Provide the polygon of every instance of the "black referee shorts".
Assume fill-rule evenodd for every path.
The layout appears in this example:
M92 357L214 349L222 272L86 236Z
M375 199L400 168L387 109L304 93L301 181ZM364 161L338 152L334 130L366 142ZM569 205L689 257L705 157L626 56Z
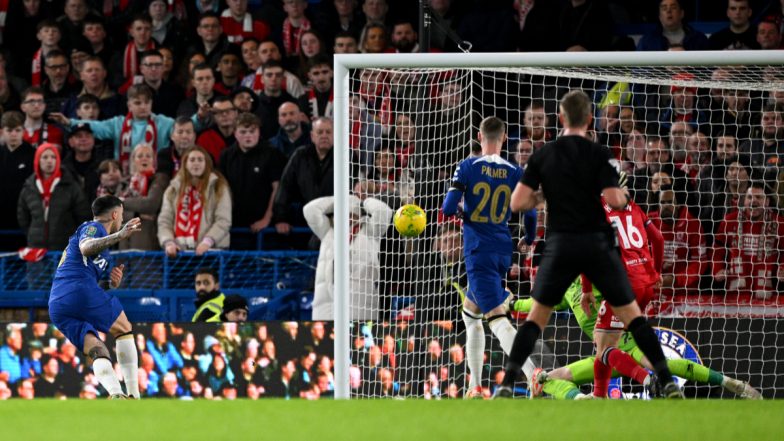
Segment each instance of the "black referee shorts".
M560 303L566 290L579 274L585 274L611 306L624 306L636 300L614 240L614 231L596 233L549 233L540 266L536 276L532 296L540 303L552 307Z

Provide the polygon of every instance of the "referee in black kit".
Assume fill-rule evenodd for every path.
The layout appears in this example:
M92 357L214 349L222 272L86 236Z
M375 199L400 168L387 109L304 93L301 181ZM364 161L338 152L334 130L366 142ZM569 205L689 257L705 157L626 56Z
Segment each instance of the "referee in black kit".
M590 99L584 92L575 90L566 94L560 101L560 121L565 130L557 140L548 143L531 155L525 173L513 192L511 206L514 212L529 210L535 206L538 196L535 192L541 184L548 211L548 236L533 291L534 302L526 321L517 332L506 369L503 384L496 389L495 397L511 397L515 380L519 377L523 363L532 351L555 306L560 302L567 288L580 273L585 274L612 306L616 316L622 320L640 348L655 368L661 395L670 398L683 398L680 389L673 381L657 338L653 330L642 315L628 280L616 243L615 233L606 219L601 197L613 208L622 209L628 202L628 195L618 187L619 174L613 165L609 149L587 139L586 132L591 122L592 106Z

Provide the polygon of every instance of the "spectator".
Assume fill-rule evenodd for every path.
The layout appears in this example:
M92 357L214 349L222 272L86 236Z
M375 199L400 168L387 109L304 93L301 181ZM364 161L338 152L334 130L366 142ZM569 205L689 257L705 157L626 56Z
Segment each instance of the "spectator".
M611 49L613 23L611 11L603 0L572 0L562 4L559 19L559 28L557 32L559 36L559 51L606 51Z
M300 44L301 49L298 59L297 72L302 80L308 80L308 71L311 64L315 59L325 55L325 45L323 40L319 34L313 29L301 33Z
M244 39L240 46L242 59L248 71L254 72L262 65L258 53L259 41L254 38L247 38L249 39Z
M379 316L379 296L377 284L379 277L379 262L380 240L386 235L393 212L389 206L380 200L368 197L363 200L353 195L350 199L350 214L351 248L353 252L364 254L363 264L356 264L351 266L352 280L350 306L350 316L352 320L376 320ZM310 227L321 241L313 305L313 320L334 320L333 304L334 300L334 277L329 269L333 267L334 251L334 233L330 215L334 210L334 199L330 196L312 200L304 206L303 213Z
M157 240L157 217L161 208L163 195L170 181L170 176L166 173L157 173L155 166L155 155L151 146L147 145L140 145L135 148L131 157L132 164L129 185L123 199L124 209L124 216L129 220L138 216L141 220L142 230L140 234L136 234L120 244L120 249L127 249L156 251L160 249Z
M157 50L161 53L163 60L163 80L171 82L175 81L175 77L172 73L174 72L174 58L175 56L173 51L168 47L161 47Z
M671 99L669 107L663 110L660 119L661 130L669 130L674 123L679 122L684 122L691 126L693 132L701 129L699 128L708 122L708 117L703 111L697 108L697 87L689 85L671 85L670 92ZM673 80L683 82L693 81L695 78L693 74L687 73L680 73L673 76Z
M334 54L354 54L359 53L359 49L357 37L351 33L343 31L337 33L334 40L333 50ZM337 0L340 1L353 1L351 0Z
M386 0L365 0L362 6L362 11L366 18L368 23L375 23L383 25L387 25L386 20L389 7Z
M367 25L363 29L359 41L359 51L362 53L384 53L390 51L388 38L385 26L376 22L369 21Z
M392 27L391 41L391 45L397 53L415 53L420 52L418 41L418 36L413 24L409 21L400 21Z
M288 399L297 398L301 387L295 379L296 367L294 359L283 362L279 370L273 377L266 388L265 396L272 397L276 397Z
M263 20L254 19L248 11L248 0L227 0L228 8L224 10L221 14L220 22L224 33L230 43L241 43L247 38L254 38L260 41L267 39L270 33L270 28Z
M468 287L468 283L463 255L462 231L458 223L451 222L444 222L439 226L437 235L433 242L434 251L438 253L439 274L433 276L438 282L436 308L423 308L426 315L424 319L428 321L447 322L451 325L461 321L461 311L462 299Z
M334 0L334 5L336 17L331 18L331 27L329 35L334 36L335 40L342 34L353 36L356 47L356 38L360 33L365 20L362 13L357 7L357 0Z
M218 58L227 48L229 44L228 40L222 32L221 20L217 14L211 11L207 11L202 13L199 18L197 29L197 34L199 38L188 50L189 53L202 53L205 57L205 63L214 68L217 64Z
M153 0L149 2L148 9L151 20L151 37L159 48L165 47L172 48L179 55L187 44L187 31L172 11L169 10L169 6L167 0Z
M173 178L180 169L182 155L189 149L195 146L196 137L196 133L193 121L189 118L184 116L179 116L175 121L171 134L171 144L166 148L159 150L157 154L157 171Z
M364 166L370 166L373 162L373 156L382 140L383 127L377 120L368 110L364 101L358 96L354 95L349 98L349 112L351 124L349 141L349 145L352 152L353 160Z
M30 379L24 379L19 382L17 389L17 394L20 399L31 400L35 398L34 380Z
M784 108L768 105L762 111L759 129L754 131L752 139L745 142L739 146L740 153L748 157L751 166L763 172L766 180L773 181L784 156Z
M75 46L81 33L83 26L83 22L90 12L86 0L66 0L63 10L64 14L57 18L57 24L62 29L64 37L63 46L64 49L69 49Z
M106 82L107 74L104 63L98 56L90 56L83 62L81 71L79 71L79 76L83 86L80 92L72 94L63 106L62 113L71 118L77 117L78 101L79 97L89 94L97 97L100 110L99 114L94 119L100 118L105 119L111 118L123 114L125 105L122 97L114 92Z
M7 383L7 382L0 380L0 401L8 400L8 399L12 397L13 392L12 391L9 387Z
M698 178L704 169L710 165L711 161L711 148L709 138L701 132L696 132L688 136L686 143L686 156L681 169L688 176L695 187L698 185Z
M250 229L252 233L257 233L271 224L273 211L273 205L287 158L278 150L260 139L260 122L254 114L245 113L239 116L235 134L236 142L221 154L220 168L223 175L228 177L229 186L234 196L232 219L233 225ZM250 243L241 244L239 249L253 248Z
M195 275L195 288L197 296L194 303L197 309L192 318L192 322L220 322L220 316L223 311L224 302L226 297L220 290L218 271L209 267L203 267L198 269Z
M220 394L222 389L233 382L234 377L233 373L228 365L224 354L217 353L213 355L210 365L206 373L207 379L207 386L211 389L212 393L216 395Z
M187 63L183 62L180 67L178 75L178 83L181 83L185 85L185 89L186 97L191 97L195 91L192 77L193 69L200 64L206 64L206 58L203 53L193 52L187 58Z
M664 256L662 274L662 292L668 295L697 294L701 276L707 268L709 256L706 252L706 245L702 228L698 219L690 214L688 208L684 204L686 196L677 194L670 187L664 187L659 194L659 211L649 214L650 221L662 232L664 240Z
M8 38L0 38L0 42L4 40L14 60L26 60L16 66L15 73L19 76L26 79L30 79L30 59L40 46L40 42L37 38L37 25L48 17L48 11L41 7L41 2L27 1L29 2L10 2L5 9L1 5L0 10L7 13L5 20L5 27L0 27L0 33L6 36L13 36L13 44L9 44Z
M95 197L98 197L108 195L121 196L125 194L128 182L124 178L118 161L111 159L101 161L98 167L99 185L96 191Z
M763 20L758 24L757 29L756 40L759 45L760 49L767 50L776 50L781 48L782 40L781 30L775 21Z
M639 130L633 129L627 136L623 137L622 144L623 151L621 167L628 175L632 175L636 170L645 168L645 163L647 139L645 135Z
M311 87L299 99L299 107L311 121L319 117L333 118L333 73L330 60L325 56L318 56L311 59L307 71L307 76Z
M195 66L192 70L192 83L195 93L186 100L180 102L176 114L179 116L184 116L191 117L196 114L201 106L206 105L210 105L215 96L215 78L214 73L211 67L203 62Z
M163 80L163 56L158 50L149 50L140 54L140 72L142 76L142 81L138 84L146 84L153 92L152 100L154 113L168 116L173 118L177 114L178 106L183 98L183 92L178 86Z
M676 121L670 126L669 135L669 147L674 162L677 166L681 166L686 161L687 151L687 139L696 132L689 124L683 121Z
M261 131L263 139L269 139L277 133L279 128L277 121L277 109L285 102L296 102L296 99L283 88L284 71L282 66L277 61L269 61L262 66L262 73L264 88L259 94L256 112L261 121Z
M162 207L158 219L158 237L161 247L165 249L168 256L173 257L181 250L195 250L197 257L214 248L224 249L229 247L229 229L231 225L231 197L226 180L220 174L215 172L210 155L203 148L196 146L185 152L182 158L183 165L165 192Z
M282 33L281 37L283 44L285 58L288 60L294 60L300 53L301 48L300 45L302 32L303 33L311 28L311 23L305 15L305 11L307 7L307 1L303 0L284 0L283 5L284 10L287 16L283 22Z
M152 356L149 352L141 352L139 357L140 361L140 377L143 378L140 382L140 390L142 390L142 384L147 384L146 391L146 396L155 396L159 390L159 381L160 377L155 369L155 362Z
M278 109L278 123L280 127L278 134L270 139L270 144L285 155L288 159L299 147L306 145L310 142L309 129L301 120L302 113L298 105L292 102L284 102Z
M232 101L239 112L246 112L255 113L257 106L257 95L249 88L240 86L232 95Z
M9 77L4 65L0 63L0 106L5 111L16 110L20 110L20 104L21 100L20 95L20 89L16 88L13 84L9 83Z
M552 139L552 133L548 130L549 124L549 119L545 111L544 102L537 100L532 100L526 108L524 114L524 132L520 139L528 139L533 145L535 150L541 147Z
M131 21L128 33L131 38L122 52L116 52L110 62L110 83L114 88L119 89L121 93L127 90L140 73L140 56L143 52L155 49L155 42L152 38L152 20L147 14L140 14L133 17Z
M9 387L13 387L20 380L26 379L30 375L22 370L22 358L20 354L22 348L23 342L21 330L17 328L9 327L7 329L6 342L5 346L0 347L0 381L6 383Z
M95 149L95 140L89 125L85 124L81 124L73 128L68 139L68 147L62 166L69 171L78 181L86 200L94 200L100 181L97 169L101 161L106 158L102 157Z
M61 31L58 25L53 20L43 20L37 24L37 33L36 37L41 43L40 47L35 53L32 58L31 77L31 85L35 87L39 87L43 85L44 76L42 74L42 70L44 66L44 59L49 52L60 49Z
M273 221L278 234L289 234L292 224L302 225L304 220L297 216L298 212L295 207L304 205L317 197L333 195L333 124L331 120L324 118L319 118L313 124L313 129L311 133L311 145L301 147L294 152L282 174L278 191L273 205Z
M107 38L106 25L102 18L88 15L83 22L83 26L82 35L89 45L91 55L99 58L104 67L109 66L112 60L112 48Z
M211 110L212 118L214 122L212 126L200 134L197 139L196 144L205 148L210 154L214 162L219 166L221 165L222 152L227 148L234 143L235 131L237 127L238 112L230 97L224 96L218 96L212 101Z
M24 118L22 114L16 111L3 113L1 121L3 144L0 148L0 186L3 190L0 194L0 204L7 209L0 212L0 229L6 230L13 229L20 229L16 215L16 210L10 209L16 207L21 192L26 180L34 171L34 165L35 149L23 141L24 130L23 126ZM23 245L10 238L1 238L2 249L17 249Z
M773 208L765 186L758 182L753 182L745 193L742 207L726 216L718 228L715 238L713 262L713 276L715 281L725 285L728 294L748 295L758 299L768 299L777 292L777 288L784 280L784 221Z
M159 375L164 375L174 369L181 369L184 365L183 360L173 343L168 340L166 325L163 323L152 323L150 333L151 338L147 341L147 349L152 356L155 363L155 368Z
M55 145L62 150L63 142L63 131L55 125L47 123L44 119L45 104L44 93L42 89L38 87L31 87L22 92L22 96L21 110L25 114L24 129L24 141L35 148L44 143L50 143Z
M275 61L279 63L282 61L282 56L278 47L274 41L264 41L259 44L258 51L260 66L255 72L245 77L242 82L242 86L253 90L256 94L260 94L264 90L263 71L263 65L270 61ZM284 70L284 80L281 87L287 92L296 98L298 98L303 95L305 91L304 87L298 77L294 74L287 70Z
M44 69L46 76L43 80L41 86L43 90L46 103L46 112L60 112L65 103L72 94L77 92L80 88L79 84L70 74L70 67L68 58L64 53L58 50L51 50L44 58Z
M738 161L737 141L735 137L728 134L715 138L715 153L710 164L702 169L699 176L699 196L700 218L703 223L703 227L708 233L713 233L716 227L726 214L724 210L727 182L725 178L727 167L730 163ZM707 237L712 239L712 234Z
M35 397L56 398L65 398L64 385L61 378L58 377L59 371L59 364L56 358L46 355L42 361L42 372L34 384Z
M173 372L165 372L162 378L161 382L161 386L159 391L156 397L161 398L179 398L184 395L184 391L179 385L176 374Z
M230 295L225 298L223 305L223 311L220 316L222 322L246 322L248 318L248 314L249 308L246 299L238 295Z
M727 4L726 15L730 22L730 26L712 34L709 39L709 48L712 50L729 50L752 49L759 49L760 46L756 38L757 32L756 27L751 24L752 11L749 0L728 0Z
M52 114L50 118L69 128L84 123L89 124L96 138L114 141L115 153L114 157L119 159L123 174L127 175L130 167L130 157L133 147L142 144L150 145L157 151L163 149L168 145L174 122L173 118L152 113L153 99L153 92L147 85L139 84L130 87L127 93L129 112L126 116L118 116L104 121L88 121L68 118L59 113ZM194 120L201 115L194 115Z
M196 340L193 332L188 331L184 334L180 343L180 354L184 361L184 369L189 365L188 361L195 362L198 357L196 353Z
M62 172L59 150L54 144L42 144L36 152L34 162L34 174L27 179L20 194L17 209L17 217L20 225L27 237L27 245L30 247L60 250L65 248L69 237L78 225L90 218L90 209L83 193L75 179L67 172Z
M220 80L217 86L228 94L230 94L240 87L242 68L242 61L239 47L233 43L228 49L221 54L218 61L217 70L219 74Z
M637 46L637 50L646 51L663 51L677 45L681 46L686 50L704 50L708 48L708 41L704 34L683 23L685 13L680 3L681 0L661 0L659 3L659 19L660 23L656 30L644 36L639 42Z

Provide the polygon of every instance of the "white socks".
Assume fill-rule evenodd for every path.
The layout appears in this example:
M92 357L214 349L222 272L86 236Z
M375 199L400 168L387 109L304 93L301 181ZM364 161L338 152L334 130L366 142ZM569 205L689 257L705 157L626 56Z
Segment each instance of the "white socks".
M466 327L466 360L470 375L470 379L468 389L472 390L476 387L481 385L481 380L485 346L485 335L481 315L477 318L469 316L467 312L463 310L462 317Z
M511 352L517 331L506 317L499 317L489 322L489 326L492 332L498 339L505 354L508 356Z
M125 384L128 396L135 398L140 398L138 382L138 354L134 339L132 334L126 334L116 339L116 352L119 365Z
M111 361L106 358L98 358L93 361L92 369L99 382L110 395L122 394L123 392L119 381L114 371Z

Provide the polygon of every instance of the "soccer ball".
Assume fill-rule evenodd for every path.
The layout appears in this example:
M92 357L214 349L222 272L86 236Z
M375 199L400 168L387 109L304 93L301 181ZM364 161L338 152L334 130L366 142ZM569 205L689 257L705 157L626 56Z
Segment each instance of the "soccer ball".
M427 222L426 215L423 209L414 204L406 204L398 209L394 215L393 220L395 227L400 234L407 237L414 237L420 235L426 227Z

